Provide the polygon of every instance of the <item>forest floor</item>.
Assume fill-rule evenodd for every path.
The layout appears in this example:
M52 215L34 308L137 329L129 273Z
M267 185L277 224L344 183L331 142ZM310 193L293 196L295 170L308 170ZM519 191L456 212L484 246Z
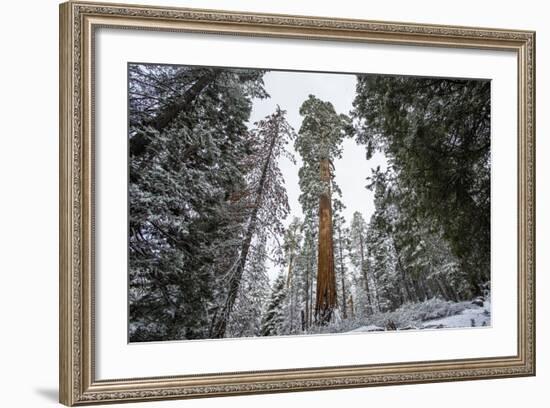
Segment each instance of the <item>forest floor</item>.
M395 311L386 313L377 313L364 319L364 324L348 331L352 332L363 332L397 330L416 330L450 328L482 327L491 325L491 306L490 297L483 299L477 299L473 301L453 302L436 299L431 299L424 302L405 304Z
M321 326L309 331L309 334L318 333L353 333L397 330L397 331L454 328L483 327L491 326L491 302L490 293L484 298L478 298L467 301L456 302L443 300L439 298L435 298L416 303L406 303L396 310L389 312L377 312L367 316L356 314L355 316L344 319L336 318L335 321L326 326Z

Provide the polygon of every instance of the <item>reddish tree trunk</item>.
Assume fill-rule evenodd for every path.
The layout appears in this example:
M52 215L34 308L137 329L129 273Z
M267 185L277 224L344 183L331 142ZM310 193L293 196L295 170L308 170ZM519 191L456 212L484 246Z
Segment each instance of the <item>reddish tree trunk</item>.
M322 159L320 164L321 180L326 186L320 196L319 215L318 267L317 276L317 287L315 313L317 320L320 324L325 324L329 322L337 302L336 293L336 282L334 262L331 196L331 191L329 186L330 180L330 164L328 159Z

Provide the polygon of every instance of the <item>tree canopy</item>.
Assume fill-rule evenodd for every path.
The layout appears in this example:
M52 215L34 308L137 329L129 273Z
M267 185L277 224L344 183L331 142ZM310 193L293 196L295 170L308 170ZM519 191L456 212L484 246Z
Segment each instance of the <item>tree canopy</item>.
M467 274L471 292L480 294L482 284L489 280L490 262L490 81L370 75L359 75L353 113L355 138L357 142L365 145L368 159L377 149L385 154L391 168L392 190L402 197L399 207L407 211L407 224L402 227L413 229L415 220L424 220L425 227L440 233L448 242L461 267Z

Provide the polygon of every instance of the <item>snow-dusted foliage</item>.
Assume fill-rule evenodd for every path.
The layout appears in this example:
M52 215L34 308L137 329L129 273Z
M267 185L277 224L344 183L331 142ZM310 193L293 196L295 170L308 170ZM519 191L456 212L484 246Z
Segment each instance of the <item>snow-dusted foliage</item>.
M264 313L261 329L261 336L268 336L288 334L287 314L285 308L285 303L287 296L287 292L285 288L286 284L286 280L284 274L281 272L274 282L273 288Z
M255 237L264 242L268 237L276 242L278 238L283 232L282 221L289 214L289 206L283 179L278 164L279 157L283 155L289 156L286 146L294 137L294 131L285 118L286 112L277 107L276 111L265 119L255 123L255 128L249 133L253 142L251 152L245 159L249 164L250 170L246 178L247 184L238 200L244 205L246 217L246 226L234 268L229 270L226 284L227 290L223 303L215 312L209 336L216 338L222 338L226 336L226 327L233 313L233 308L245 273L252 244Z
M390 163L389 175L375 174L375 182L385 181L386 192L396 210L393 216L396 233L408 233L414 239L394 239L400 262L405 257L416 257L418 252L431 251L430 244L424 237L430 236L444 243L459 268L449 264L444 267L452 277L445 284L453 283L449 297L477 296L481 294L483 285L490 279L490 127L491 116L490 81L426 78L373 75L359 75L353 112L355 140L366 147L368 158L377 150L384 153ZM425 291L422 286L410 293L411 297L422 296ZM439 273L440 265L432 265L431 272L426 264L425 273Z
M130 106L129 151L129 265L130 341L143 341L202 338L211 337L211 331L223 310L225 324L231 313L227 300L238 291L244 269L243 238L249 236L247 252L255 235L250 226L253 212L249 197L258 191L248 181L266 159L255 134L251 134L247 126L253 98L265 97L261 71L155 65L131 64L129 68L129 102ZM252 202L262 206L263 201L253 198ZM237 274L239 282L232 280Z
M252 244L249 255L249 259L246 265L232 312L229 317L226 337L241 337L260 336L264 305L266 304L270 293L270 284L266 269L266 261L267 255L266 240L266 236L259 236Z
M325 327L316 327L312 333L320 334L350 332L358 333L365 332L436 329L451 328L486 327L491 326L491 309L490 300L486 301L480 306L476 305L469 301L458 302L446 301L439 298L434 298L421 302L404 304L396 310L389 312L376 312L371 315L355 316L329 325Z
M301 125L297 135L287 121L285 110L279 107L257 123L249 124L253 101L269 97L263 83L264 70L139 64L129 64L129 338L131 342L215 338L490 326L491 322L490 287L490 82L359 75L353 109L348 115L337 112L332 103L311 95L300 105ZM376 150L384 155L388 165L356 175L374 195L374 212L366 213L360 208L346 219L346 199L336 182L336 162L342 155L345 138L353 138L370 159ZM296 166L294 152L299 160L298 180L300 215L290 207L281 162L283 158Z

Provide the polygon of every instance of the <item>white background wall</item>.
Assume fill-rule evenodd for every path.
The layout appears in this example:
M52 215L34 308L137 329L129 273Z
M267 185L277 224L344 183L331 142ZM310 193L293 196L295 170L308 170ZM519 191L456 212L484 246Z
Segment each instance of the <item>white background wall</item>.
M57 369L58 289L57 260L58 238L57 228L58 116L58 0L28 0L3 3L1 16L0 109L0 372L2 383L0 405L8 407L36 407L55 406L57 399ZM466 0L459 2L416 0L352 1L279 0L275 2L246 0L156 0L156 4L166 4L194 7L414 22L528 29L537 30L537 236L537 310L538 375L534 378L510 379L344 390L136 404L141 407L213 407L223 404L227 407L298 406L399 407L547 406L548 385L550 381L549 328L545 313L550 307L550 297L545 295L549 282L550 253L544 249L550 244L550 215L545 209L550 206L550 190L546 175L550 174L549 116L544 114L550 110L549 80L550 64L550 13L545 10L545 2L533 0L519 2Z

